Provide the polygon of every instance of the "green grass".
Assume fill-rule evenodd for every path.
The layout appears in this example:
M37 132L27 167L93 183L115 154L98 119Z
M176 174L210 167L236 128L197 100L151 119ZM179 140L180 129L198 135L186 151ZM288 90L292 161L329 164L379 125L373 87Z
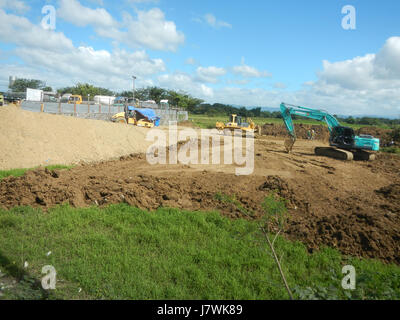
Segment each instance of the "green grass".
M191 114L189 116L189 120L192 120L195 126L202 128L207 129L215 128L215 125L217 121L225 123L229 121L229 116L220 115L218 116L212 116ZM274 118L270 118L254 117L250 119L252 119L256 125L262 125L266 123L273 123L285 125L282 119ZM294 124L322 125L326 123L310 119L293 120ZM350 127L354 129L358 129L362 127L366 127L367 125L352 124L343 123L343 125ZM389 126L378 126L380 127L389 129Z
M400 148L398 147L393 146L391 147L382 147L381 150L383 152L391 153L400 155Z
M27 168L16 169L6 170L0 171L0 180L1 180L7 177L12 176L17 177L22 176L29 170L33 170L39 168L37 167L35 168L31 168L27 169ZM58 165L52 165L44 167L50 170L63 169L70 169L74 166Z
M242 219L234 220L226 218L215 212L190 212L164 208L151 213L121 204L101 209L97 207L76 209L66 206L55 207L46 213L25 206L7 211L0 209L0 270L8 276L24 278L15 289L6 289L3 298L20 299L24 298L93 299L284 299L288 298L273 260L267 253L267 248L256 233L257 224ZM378 298L400 299L400 266L385 265L377 261L348 258L333 249L325 248L310 255L303 244L286 240L280 236L276 246L284 252L283 265L290 286L294 289L296 298ZM53 265L57 272L57 289L48 296L31 284L41 279L41 268L46 265ZM341 289L342 267L347 264L355 266L357 273L357 290L349 292ZM24 261L29 262L29 267L23 270Z

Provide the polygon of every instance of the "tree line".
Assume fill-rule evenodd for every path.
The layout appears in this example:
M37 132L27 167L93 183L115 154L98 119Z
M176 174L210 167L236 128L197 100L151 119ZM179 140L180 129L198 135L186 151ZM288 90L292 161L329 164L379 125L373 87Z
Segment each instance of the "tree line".
M238 107L217 103L213 104L202 104L197 106L192 110L188 110L195 114L204 114L210 116L227 116L231 114L235 114L239 115L243 117L248 117L275 118L282 119L282 115L280 111L266 111L259 107L252 108ZM334 115L339 121L345 123L349 124L353 124L373 126L382 126L395 127L400 125L400 119L391 119L379 117L351 117L353 116L346 117ZM303 117L292 115L293 120L301 119Z
M245 117L282 118L280 111L266 111L259 107L250 108L240 107L218 103L210 104L206 103L201 99L196 98L187 93L175 91L154 86L150 87L137 89L134 94L136 98L142 101L152 100L159 104L161 100L168 100L171 105L188 111L194 114L204 114L211 117L220 115L227 116L231 114L236 114ZM79 83L74 86L66 87L58 89L57 94L62 95L68 93L76 95L80 95L85 99L90 95L91 100L97 95L122 97L127 98L133 98L133 91L128 90L117 92L101 87L97 87L87 83ZM375 117L341 117L334 115L339 121L352 124L380 126L385 125L390 127L394 127L400 125L400 119L391 119ZM54 90L45 84L46 82L34 79L17 79L9 88L14 92L25 92L27 88L40 89L46 92L50 92ZM293 119L299 119L293 114Z
M45 92L51 92L54 90L49 86L47 86L45 81L43 81L35 79L16 79L9 87L10 90L14 93L21 93L26 92L27 88L43 90Z

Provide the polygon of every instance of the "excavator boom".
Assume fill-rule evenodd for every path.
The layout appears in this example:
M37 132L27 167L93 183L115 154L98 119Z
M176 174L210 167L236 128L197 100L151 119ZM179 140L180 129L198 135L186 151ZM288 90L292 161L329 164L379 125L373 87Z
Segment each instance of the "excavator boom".
M364 150L379 151L379 139L369 136L356 136L353 129L342 126L336 118L323 110L318 110L304 107L281 103L280 108L282 116L290 137L285 142L285 147L288 153L292 150L294 144L297 138L294 126L292 119L292 115L296 115L326 122L330 135L329 141L331 146L335 148L325 148L319 147L314 150L317 155L323 155L343 160L350 160L354 159L367 160L372 160L375 156Z

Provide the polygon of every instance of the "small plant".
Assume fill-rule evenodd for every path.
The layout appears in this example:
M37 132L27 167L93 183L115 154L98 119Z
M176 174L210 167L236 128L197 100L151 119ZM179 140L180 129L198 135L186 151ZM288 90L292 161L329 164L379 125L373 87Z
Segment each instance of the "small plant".
M284 229L287 217L286 200L281 197L275 192L268 195L263 201L262 206L264 213L262 219L257 222L258 228L262 233L271 251L271 255L277 266L282 280L290 298L293 300L293 295L287 281L281 265L283 254L278 257L278 253L275 246L275 242L279 235ZM236 207L241 213L250 218L254 218L255 214L243 207L241 203L237 200L235 196L231 197L221 194L217 194L216 198L221 201L235 205ZM277 232L273 236L273 231Z

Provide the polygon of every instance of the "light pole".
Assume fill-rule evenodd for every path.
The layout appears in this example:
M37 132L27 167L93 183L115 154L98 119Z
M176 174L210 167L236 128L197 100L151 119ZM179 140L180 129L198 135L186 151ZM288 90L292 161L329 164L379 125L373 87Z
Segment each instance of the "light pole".
M132 76L133 80L133 101L134 103L135 95L135 80L138 78L136 76Z

